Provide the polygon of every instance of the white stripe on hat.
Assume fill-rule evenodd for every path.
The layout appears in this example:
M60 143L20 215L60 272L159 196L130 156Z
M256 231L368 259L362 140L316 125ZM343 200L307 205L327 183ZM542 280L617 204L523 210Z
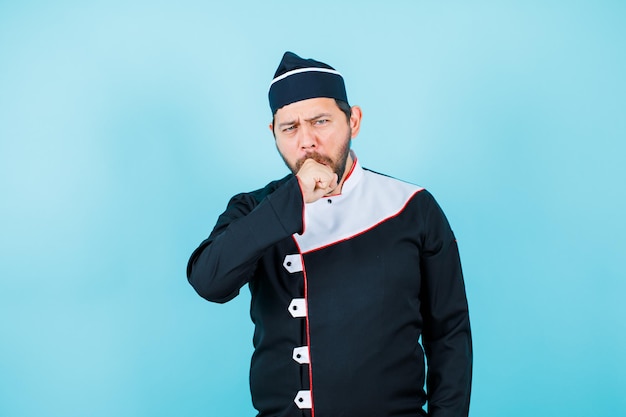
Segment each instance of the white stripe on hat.
M313 71L329 73L337 75L342 76L338 71L331 69L315 67L311 67L307 68L301 68L292 70L285 73L273 79L270 85L270 87L276 82L286 78L286 77L300 73L307 72L311 72Z

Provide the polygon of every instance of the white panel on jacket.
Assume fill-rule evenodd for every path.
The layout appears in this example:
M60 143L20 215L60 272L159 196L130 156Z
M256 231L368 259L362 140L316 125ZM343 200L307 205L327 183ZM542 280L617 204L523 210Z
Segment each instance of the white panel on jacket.
M353 237L368 230L400 213L412 197L424 188L380 174L364 170L357 160L352 172L343 185L341 195L323 198L309 204L305 204L304 217L305 230L302 235L296 234L292 235L299 245L301 253L309 252Z

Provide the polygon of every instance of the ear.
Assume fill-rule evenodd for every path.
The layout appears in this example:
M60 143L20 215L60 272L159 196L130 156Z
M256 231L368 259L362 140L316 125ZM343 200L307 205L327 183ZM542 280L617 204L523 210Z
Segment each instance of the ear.
M362 115L362 111L360 107L358 106L352 106L351 109L350 126L352 134L351 137L353 139L358 135L360 128L361 121Z

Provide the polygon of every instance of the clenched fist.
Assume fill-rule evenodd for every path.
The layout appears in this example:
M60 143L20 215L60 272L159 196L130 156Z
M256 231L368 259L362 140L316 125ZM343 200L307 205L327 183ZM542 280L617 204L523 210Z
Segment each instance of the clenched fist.
M301 187L305 203L311 203L316 201L322 197L330 194L338 187L338 176L331 168L312 159L307 159L302 165L300 169L296 174Z

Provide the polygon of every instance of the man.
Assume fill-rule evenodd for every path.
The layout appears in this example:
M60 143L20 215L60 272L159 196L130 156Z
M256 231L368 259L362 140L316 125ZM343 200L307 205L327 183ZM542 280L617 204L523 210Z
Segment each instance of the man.
M468 415L471 382L472 350L467 304L456 241L445 217L432 196L422 188L362 168L349 146L360 130L361 108L349 106L342 75L326 64L287 52L283 57L268 92L274 119L270 125L278 151L293 174L255 191L234 196L209 237L192 253L187 270L189 282L202 297L221 304L235 297L247 282L251 292L251 315L255 327L250 379L253 404L261 417L417 417L459 417ZM425 374L424 351L429 365ZM423 409L428 401L428 415Z

